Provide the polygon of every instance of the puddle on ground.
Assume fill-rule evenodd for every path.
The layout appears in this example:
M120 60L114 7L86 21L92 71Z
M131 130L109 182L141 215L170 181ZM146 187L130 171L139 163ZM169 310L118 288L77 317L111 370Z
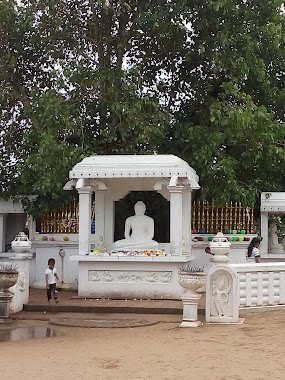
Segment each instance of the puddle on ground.
M6 342L24 340L30 339L47 338L54 337L62 335L62 333L58 332L47 327L24 327L20 328L16 328L11 330L0 330L0 342Z

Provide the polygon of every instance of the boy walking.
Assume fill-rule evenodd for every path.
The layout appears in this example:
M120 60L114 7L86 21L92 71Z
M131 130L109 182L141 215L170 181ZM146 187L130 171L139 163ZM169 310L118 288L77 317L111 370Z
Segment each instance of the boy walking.
M55 303L58 303L56 285L56 280L59 280L59 278L56 271L55 264L55 259L51 258L48 261L48 267L45 272L45 276L47 293L48 302L50 302L51 298L53 297L55 301Z

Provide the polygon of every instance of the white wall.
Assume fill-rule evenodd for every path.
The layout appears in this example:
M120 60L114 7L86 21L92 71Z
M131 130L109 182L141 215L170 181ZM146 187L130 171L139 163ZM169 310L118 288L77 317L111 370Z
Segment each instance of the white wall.
M57 264L55 264L60 280L58 283L58 287L69 289L77 289L78 279L78 263L76 262L70 261L70 256L78 254L78 243L68 242L63 243L55 242L51 242L34 242L33 246L36 252L35 263L35 273L31 277L35 280L31 284L32 287L41 288L45 288L45 271L48 266L48 258L54 258ZM60 255L60 250L64 250L65 254L63 258Z

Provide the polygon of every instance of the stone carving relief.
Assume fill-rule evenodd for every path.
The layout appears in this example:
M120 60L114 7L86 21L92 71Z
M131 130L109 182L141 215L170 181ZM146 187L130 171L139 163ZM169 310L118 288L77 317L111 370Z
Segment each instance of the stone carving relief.
M17 285L18 289L23 292L26 290L26 278L24 273L23 272L19 273L19 275Z
M160 272L161 280L161 282L166 283L171 283L172 281L172 272L168 271L169 272Z
M88 274L88 278L89 282L108 282L131 283L153 283L157 284L159 283L163 284L172 282L173 276L172 271L118 271L114 270L109 271L99 270L89 270Z
M222 273L212 280L212 292L214 300L214 305L218 316L227 316L228 314L229 293L230 293L232 287L230 278L228 277L226 273Z
M17 282L12 289L12 291L14 294L14 296L11 301L10 308L10 312L13 313L15 312L17 302L18 294L17 294L19 289L20 292L24 292L26 289L26 278L24 273L22 272L20 272L18 276L18 280Z
M121 282L141 282L143 278L144 277L140 274L136 272L124 272L118 275L118 281Z
M217 264L211 268L207 275L206 292L206 322L223 323L239 323L239 309L240 299L239 280L237 272L228 265L222 264Z

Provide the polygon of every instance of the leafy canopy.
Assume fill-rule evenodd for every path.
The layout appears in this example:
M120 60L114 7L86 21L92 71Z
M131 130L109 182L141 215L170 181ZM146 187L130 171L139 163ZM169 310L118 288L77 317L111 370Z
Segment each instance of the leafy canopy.
M40 1L0 1L0 93L1 115L0 151L2 164L0 171L0 185L5 196L22 195L28 210L35 215L68 201L73 195L62 190L72 166L86 156L93 154L173 153L188 161L200 175L203 197L214 197L222 203L229 199L240 200L249 204L254 202L260 191L284 190L284 53L284 15L281 11L282 1L232 0L185 1L153 0L149 2L131 0L71 1L66 0ZM38 197L31 202L29 197L32 193Z

